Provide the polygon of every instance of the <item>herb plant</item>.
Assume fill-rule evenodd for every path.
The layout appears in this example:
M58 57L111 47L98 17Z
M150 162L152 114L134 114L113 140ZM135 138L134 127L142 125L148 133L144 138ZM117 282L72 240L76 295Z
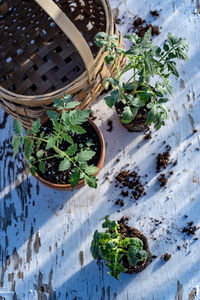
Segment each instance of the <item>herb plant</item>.
M123 37L132 43L130 47L127 51L122 48L118 47L118 36L114 35L109 35L103 32L98 33L95 37L95 42L98 47L104 47L104 52L108 53L105 57L105 62L108 64L114 62L116 68L117 76L116 78L107 78L105 82L105 88L107 89L110 84L113 89L109 96L105 97L106 102L109 107L112 107L122 100L123 106L123 110L121 114L121 119L122 123L130 123L135 117L141 107L147 107L148 111L146 122L146 124L154 123L156 129L159 129L163 125L165 125L165 121L168 117L169 109L164 105L168 100L168 96L170 93L173 97L173 90L169 78L171 74L179 78L179 74L174 59L188 60L188 45L185 39L179 38L172 33L168 33L167 39L162 48L158 46L153 45L152 41L151 28L146 33L142 40L136 33L127 34ZM128 58L127 63L123 70L120 72L117 62L121 55ZM130 70L130 75L128 80L121 82L121 77ZM151 80L155 76L155 84L153 85Z
M106 265L109 269L109 274L113 276L114 278L119 279L120 272L126 272L127 270L123 264L123 257L126 256L130 265L130 266L134 267L138 262L145 262L148 256L148 252L143 249L143 243L141 239L135 238L127 237L123 239L122 238L118 230L118 222L110 220L108 215L103 218L106 221L102 224L102 228L107 228L105 232L98 232L97 229L94 233L90 248L93 258L96 259L100 256L105 260Z
M68 110L77 107L80 103L76 101L71 101L71 95L67 95L60 99L54 99L54 106L60 113L53 110L46 112L52 124L53 129L50 134L45 135L44 130L41 130L41 123L39 118L33 124L30 131L26 129L25 136L23 136L23 129L21 124L18 120L14 120L13 125L14 134L12 139L14 154L15 157L22 143L24 143L24 149L31 174L34 175L38 168L41 173L45 173L45 166L49 159L56 158L60 160L59 167L59 171L71 170L70 178L69 180L73 189L76 186L80 179L84 178L84 182L93 188L97 188L97 179L93 176L99 169L95 166L88 163L96 153L90 149L93 144L91 140L87 141L86 146L75 143L72 136L76 134L80 135L86 133L85 129L81 126L83 123L88 121L88 117L90 113L90 110ZM46 150L50 149L54 149L54 154L50 156L46 156ZM66 151L62 150L62 143L66 141L69 145ZM41 143L45 144L45 150L40 149Z

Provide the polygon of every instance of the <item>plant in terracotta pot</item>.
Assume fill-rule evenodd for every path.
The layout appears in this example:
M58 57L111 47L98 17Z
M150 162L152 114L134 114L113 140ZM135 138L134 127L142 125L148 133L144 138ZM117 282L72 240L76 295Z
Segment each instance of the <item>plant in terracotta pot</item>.
M95 259L103 258L107 267L109 268L109 274L113 276L114 278L119 279L120 273L125 272L130 274L140 272L145 269L152 259L149 249L147 240L141 232L136 229L129 226L125 225L123 218L118 222L110 220L108 215L103 218L104 222L102 225L102 228L106 228L106 232L98 232L97 229L94 233L93 238L90 249L93 257Z
M84 185L85 184L93 188L97 188L97 178L95 177L103 165L105 154L105 148L103 136L94 123L89 118L90 110L82 110L75 109L80 103L76 101L71 101L71 96L67 95L60 99L54 99L54 105L57 110L47 111L47 116L34 122L30 132L28 129L23 136L23 129L21 124L18 120L14 120L13 125L14 132L13 141L14 155L16 155L22 143L24 144L24 149L26 160L30 169L31 174L36 176L36 178L44 184L52 188L60 190L70 190Z
M164 105L168 100L169 94L173 95L172 87L169 79L172 74L177 77L179 76L176 64L175 59L184 60L188 60L188 45L185 39L176 37L173 33L168 33L167 39L164 43L162 47L157 46L152 43L151 29L148 29L142 40L136 33L127 34L123 37L131 42L131 46L127 51L118 47L117 39L119 38L115 35L109 35L103 32L98 33L95 37L95 42L99 47L103 47L106 53L105 60L106 64L114 61L117 73L117 78L107 78L105 82L105 90L111 85L113 89L105 99L108 106L111 107L115 106L117 112L123 125L130 131L141 131L147 128L152 122L157 130L163 125L165 125L165 121L168 117L169 109ZM121 72L118 67L117 61L122 54L127 58L127 64ZM123 81L121 77L128 71L127 80Z

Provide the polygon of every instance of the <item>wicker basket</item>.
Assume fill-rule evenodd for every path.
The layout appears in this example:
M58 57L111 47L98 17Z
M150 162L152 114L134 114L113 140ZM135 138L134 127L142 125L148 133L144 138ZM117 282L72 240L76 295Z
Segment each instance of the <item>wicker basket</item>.
M83 109L94 99L99 95L103 88L103 84L104 78L115 74L115 69L114 65L108 68L104 62L104 53L94 43L94 35L100 31L104 31L110 34L116 32L113 22L110 6L108 0L34 0L0 0L0 104L11 115L21 121L24 127L28 128L44 111L52 106L53 98L68 94L76 95L81 102L81 109ZM124 66L125 61L123 58L118 62L120 67ZM122 44L120 36L120 46Z

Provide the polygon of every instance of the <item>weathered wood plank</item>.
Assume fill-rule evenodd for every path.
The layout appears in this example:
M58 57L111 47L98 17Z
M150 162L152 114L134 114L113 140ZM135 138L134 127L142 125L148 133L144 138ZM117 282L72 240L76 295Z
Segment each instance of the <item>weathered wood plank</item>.
M29 174L24 161L24 155L21 151L15 160L12 151L12 118L0 110L0 269L0 299L35 300L143 300L184 300L199 299L200 263L199 240L195 241L182 233L182 228L191 220L195 225L200 226L200 195L199 191L200 179L199 167L200 157L200 136L200 86L199 82L200 70L200 13L198 0L158 0L146 1L126 0L127 10L124 1L111 0L112 8L118 8L120 16L125 15L125 22L119 27L124 34L133 22L133 15L137 15L162 27L160 35L154 40L160 44L170 31L187 38L190 45L190 62L180 64L180 79L173 81L176 96L170 103L171 115L166 127L157 132L153 131L151 141L144 141L142 134L128 133L120 124L116 113L107 108L102 98L92 105L92 109L97 117L96 121L104 135L107 147L105 166L99 176L99 186L96 192L86 187L73 192L59 192L50 190L40 184ZM101 261L98 265L92 259L89 249L93 231L101 226L100 220L105 214L109 214L117 220L123 215L130 215L130 224L141 230L148 237L152 253L157 256L146 270L134 276L123 274L120 283L109 276L106 268ZM131 199L125 200L125 206L119 209L114 203L119 197L120 192L115 186L114 178L119 170L127 165L132 170L137 168L143 182L148 181L145 196L136 202ZM156 153L165 151L164 141L171 146L171 158L179 163L173 167L174 175L170 177L166 190L159 187L157 179L158 175L155 170L156 162ZM154 20L148 12L156 9L160 12L160 17ZM160 257L167 252L173 255L168 262L164 262ZM107 131L107 120L113 118L113 132ZM193 129L198 129L197 133L193 134ZM173 170L169 167L166 172Z

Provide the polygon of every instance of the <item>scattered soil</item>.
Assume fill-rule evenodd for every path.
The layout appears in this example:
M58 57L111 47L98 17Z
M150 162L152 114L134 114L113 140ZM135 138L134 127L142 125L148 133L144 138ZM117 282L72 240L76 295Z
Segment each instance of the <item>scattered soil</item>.
M148 30L150 27L152 30L152 36L161 34L160 33L160 30L158 26L155 26L151 24L147 24L147 22L143 19L141 17L137 17L134 21L132 27L127 31L132 32L134 32L140 36L142 38Z
M132 192L132 194L137 201L142 195L146 194L145 191L145 190L141 182L140 177L137 172L133 171L134 172L126 171L121 171L117 176L116 178L118 182L120 182L124 187L128 187Z
M163 173L159 175L161 176L158 178L159 183L160 181L160 186L163 187L167 185L168 179L167 179L165 174Z
M158 11L156 10L152 11L150 11L151 15L154 17L159 17L160 15Z
M135 266L134 267L130 266L128 260L126 256L123 256L122 260L123 264L127 269L126 273L130 273L129 274L141 272L143 270L149 265L152 260L151 254L149 249L147 240L146 238L141 232L134 228L126 225L127 220L128 222L127 218L123 217L122 219L118 221L119 226L118 230L123 239L127 237L135 237L140 238L143 242L143 249L147 251L148 252L148 256L146 261L143 263L144 262L140 262Z
M121 194L123 197L127 197L129 194L129 192L127 191L122 190L121 193Z
M54 158L52 159L44 160L45 168L45 172L44 174L39 171L39 166L36 164L38 174L44 179L50 182L58 184L65 184L69 183L69 178L71 174L71 169L64 171L59 171L59 166L61 159ZM91 150L95 151L95 155L88 163L89 165L93 164L96 166L99 160L100 156L100 149L101 149L99 137L90 123L88 122L81 125L86 131L86 133L81 135L73 134L75 135L70 134L75 142L79 145L81 144L85 146L87 140L91 139L94 145L91 146ZM52 156L56 154L54 150L52 149L45 150L46 144L44 141L37 150L44 150L44 154L42 158L48 157ZM45 123L45 124L41 126L40 132L44 131L46 136L47 135L51 134L52 130L52 124L50 120ZM65 150L71 145L65 141L60 145L60 149ZM38 158L35 156L36 160ZM80 148L77 149L80 150Z
M107 131L110 132L112 132L113 128L113 121L112 120L108 120L107 123L108 127Z
M198 130L197 129L193 129L193 133L196 133Z
M146 133L144 137L144 140L148 140L152 139L152 132L150 131Z
M171 254L166 253L163 255L163 259L166 261L167 261L171 258Z
M157 156L156 168L157 172L160 172L161 169L166 169L167 165L168 167L170 157L170 153L171 147L168 145L166 146L167 150L165 152L161 154L160 152Z
M120 205L122 207L125 205L123 200L122 199L118 199L115 203L116 205Z
M197 230L199 229L198 227L193 225L195 223L192 221L186 224L189 226L187 226L182 229L182 233L186 233L188 236L193 235L195 235Z

